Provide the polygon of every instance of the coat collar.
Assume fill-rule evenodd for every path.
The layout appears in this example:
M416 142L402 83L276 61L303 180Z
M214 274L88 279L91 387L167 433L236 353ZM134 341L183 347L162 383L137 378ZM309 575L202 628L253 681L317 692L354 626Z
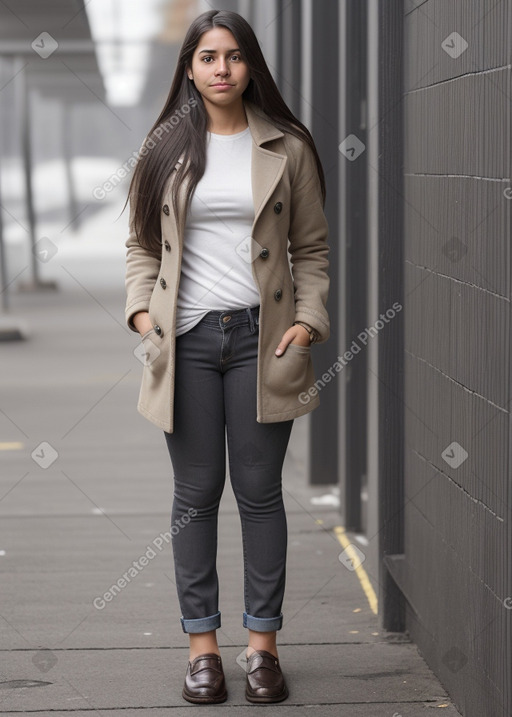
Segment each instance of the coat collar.
M253 141L259 146L271 140L283 137L284 133L277 128L271 121L269 117L263 112L263 110L253 103L245 99L244 106Z

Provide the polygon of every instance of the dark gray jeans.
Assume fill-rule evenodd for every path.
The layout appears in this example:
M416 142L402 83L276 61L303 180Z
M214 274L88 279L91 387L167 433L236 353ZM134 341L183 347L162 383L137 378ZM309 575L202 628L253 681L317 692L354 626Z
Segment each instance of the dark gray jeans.
M256 389L259 307L238 310L212 311L190 330L176 338L175 425L173 434L164 432L174 472L174 497L172 509L172 525L182 525L181 530L171 531L176 581L183 632L196 633L217 629L222 624L218 601L218 577L216 568L218 508L225 482L226 469L225 430L227 434L230 477L241 520L244 568L244 599L243 626L254 631L272 631L282 628L282 603L284 594L287 544L287 524L282 496L281 471L294 420L263 424L256 422ZM186 515L191 516L187 522L180 520Z

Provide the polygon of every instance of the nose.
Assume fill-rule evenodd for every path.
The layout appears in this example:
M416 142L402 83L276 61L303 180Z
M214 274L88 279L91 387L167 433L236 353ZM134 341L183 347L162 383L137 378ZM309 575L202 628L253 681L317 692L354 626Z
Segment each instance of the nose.
M228 67L226 62L224 58L220 58L216 73L217 74L223 76L227 75L228 73Z

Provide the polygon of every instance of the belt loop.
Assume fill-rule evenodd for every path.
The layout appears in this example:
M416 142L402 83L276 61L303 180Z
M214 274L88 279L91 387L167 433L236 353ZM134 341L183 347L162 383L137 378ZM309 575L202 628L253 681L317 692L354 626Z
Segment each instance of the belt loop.
M252 313L251 307L247 307L246 310L248 317L249 321L250 333L254 333L255 329L254 320Z

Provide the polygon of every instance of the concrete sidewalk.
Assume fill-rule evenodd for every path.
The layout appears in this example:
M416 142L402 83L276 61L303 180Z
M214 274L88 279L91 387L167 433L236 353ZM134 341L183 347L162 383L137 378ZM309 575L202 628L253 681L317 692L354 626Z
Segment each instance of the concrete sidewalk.
M382 634L355 572L348 570L339 559L342 548L332 528L340 523L337 509L313 506L311 498L329 489L307 486L304 463L307 417L296 420L283 474L289 530L288 575L279 650L291 697L280 705L252 706L244 700L244 669L236 660L245 647L246 630L242 627L243 595L240 523L231 487L227 481L221 507L218 563L222 620L219 638L229 692L228 701L218 706L193 706L180 698L188 654L188 638L181 630L173 573L171 545L157 537L169 530L172 495L172 473L163 434L135 412L142 366L133 353L138 341L124 324L122 290L91 289L77 282L75 290L12 296L12 313L26 320L33 333L27 342L1 344L0 459L0 567L2 574L0 618L0 713L84 717L91 714L131 717L209 713L246 714L252 707L265 713L333 715L340 717L416 717L438 707L446 717L459 714L412 644L403 636ZM132 567L132 576L123 589L108 602L101 597Z

